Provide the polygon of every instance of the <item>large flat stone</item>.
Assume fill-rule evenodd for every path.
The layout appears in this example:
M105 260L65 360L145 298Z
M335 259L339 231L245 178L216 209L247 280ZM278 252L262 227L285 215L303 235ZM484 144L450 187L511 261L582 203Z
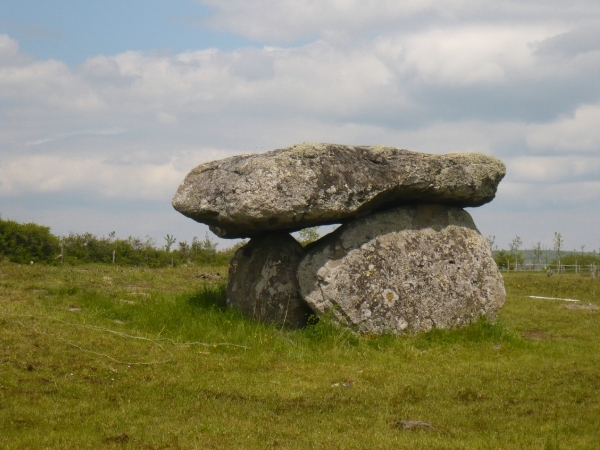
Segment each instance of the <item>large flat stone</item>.
M488 244L477 230L469 214L460 208L431 204L422 204L396 208L353 220L308 247L298 269L300 290L305 300L317 315L332 314L334 319L363 333L389 333L422 332L434 327L445 328L464 326L483 316L493 319L505 300L503 280L494 261Z
M337 223L371 212L411 202L435 202L458 206L481 206L494 198L498 184L505 174L505 166L500 160L487 155L475 153L456 153L444 155L423 154L396 148L379 146L367 147L304 143L262 154L242 155L200 165L190 172L180 186L172 201L175 209L196 221L208 224L216 235L227 238L249 237L271 231L293 231L308 227L330 223Z

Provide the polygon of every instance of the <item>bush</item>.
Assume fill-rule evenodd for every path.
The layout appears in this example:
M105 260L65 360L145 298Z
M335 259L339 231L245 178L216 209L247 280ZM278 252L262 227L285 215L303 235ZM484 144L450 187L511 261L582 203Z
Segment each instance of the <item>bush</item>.
M494 260L498 267L505 268L510 266L511 268L515 266L515 262L520 265L524 264L524 256L522 252L511 253L504 250L500 250L494 253Z
M584 254L573 253L562 256L560 259L560 263L563 265L576 265L574 264L583 265L588 265L593 264L600 265L600 259L597 255L589 254ZM558 263L558 259L554 259L552 262L553 265Z
M107 237L99 238L89 233L79 234L70 233L67 237L62 238L61 242L64 248L64 261L70 264L85 263L112 263L114 254L115 262L123 266L133 266L164 267L171 264L171 258L175 266L175 259L171 252L164 249L156 248L154 241L148 237L144 240L132 237L125 239L114 239L114 232Z
M170 247L176 241L172 236L166 235L167 245L162 248L157 247L155 241L149 237L142 239L130 236L126 239L116 239L113 231L106 237L98 237L90 233L77 234L73 232L63 238L50 234L50 228L34 224L19 224L18 222L2 220L0 216L0 257L6 258L10 261L20 263L39 262L50 263L61 260L58 256L62 254L62 262L69 264L94 263L110 264L114 261L121 266L165 267L171 265L194 264L220 266L227 265L237 249L246 242L242 242L230 249L218 251L217 244L212 242L208 235L201 241L194 236L191 245L181 241L177 250L171 251Z
M52 262L60 252L58 239L50 233L50 228L32 223L20 224L14 221L4 220L0 217L0 255L12 262L20 263L39 262Z

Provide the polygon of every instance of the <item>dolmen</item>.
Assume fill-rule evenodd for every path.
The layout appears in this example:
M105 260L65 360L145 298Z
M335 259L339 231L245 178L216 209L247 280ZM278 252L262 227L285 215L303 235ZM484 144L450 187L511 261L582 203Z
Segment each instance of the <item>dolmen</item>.
M328 315L338 323L364 334L401 334L464 326L484 316L493 319L505 300L504 284L487 243L464 208L480 206L493 200L499 183L505 175L505 165L494 157L477 153L425 154L386 146L351 146L316 143L303 143L261 154L241 155L200 165L189 173L179 187L172 202L175 209L193 220L207 224L214 233L223 238L251 238L235 254L230 264L226 303L252 318L294 328L304 327L310 316ZM342 224L331 233L304 247L289 234L305 228L327 224Z

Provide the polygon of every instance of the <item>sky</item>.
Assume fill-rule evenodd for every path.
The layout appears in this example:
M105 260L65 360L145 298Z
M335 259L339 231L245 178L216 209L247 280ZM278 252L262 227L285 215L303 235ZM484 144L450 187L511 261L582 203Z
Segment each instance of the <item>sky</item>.
M479 208L468 208L483 236L495 236L495 245L504 249L518 234L527 250L538 242L551 250L555 232L561 232L565 250L600 251L600 3L596 0L481 0L477 1L389 0L370 2L355 0L133 0L129 1L23 0L0 2L0 213L4 219L45 224L56 234L91 232L101 237L114 230L119 237L150 236L161 246L167 233L187 242L197 235L202 240L208 229L173 210L170 200L186 174L200 163L244 153L264 152L302 142L324 142L353 145L387 145L427 153L482 152L500 158L508 168L494 201ZM232 244L209 234L223 248Z

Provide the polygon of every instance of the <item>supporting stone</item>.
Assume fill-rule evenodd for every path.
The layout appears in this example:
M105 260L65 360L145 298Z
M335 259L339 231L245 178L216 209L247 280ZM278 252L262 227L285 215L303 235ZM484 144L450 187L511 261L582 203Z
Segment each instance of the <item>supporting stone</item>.
M299 266L298 275L302 295L318 316L330 311L335 319L363 333L389 333L421 332L434 328L448 328L466 325L485 315L493 319L505 300L505 292L502 278L492 257L489 245L476 228L469 214L460 208L434 204L420 204L400 207L360 218L348 223L310 246Z
M297 278L297 268L303 253L303 248L293 237L286 233L277 233L253 238L236 252L230 264L229 277L227 288L227 304L233 308L240 310L245 315L254 319L273 323L291 328L299 328L305 326L312 311L300 296Z

